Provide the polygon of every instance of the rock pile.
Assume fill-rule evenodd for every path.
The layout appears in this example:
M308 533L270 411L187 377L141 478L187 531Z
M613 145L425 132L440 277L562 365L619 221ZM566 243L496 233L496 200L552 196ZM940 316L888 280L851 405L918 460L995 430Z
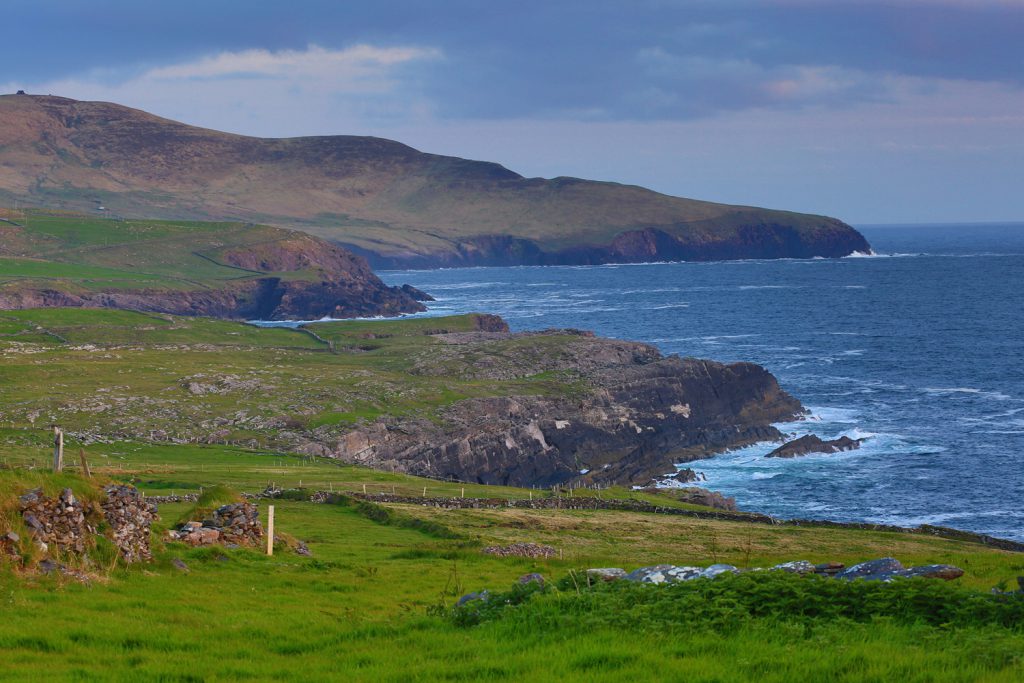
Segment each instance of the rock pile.
M209 545L217 543L228 545L258 545L264 537L257 506L252 503L242 502L222 506L216 509L209 518L201 522L193 521L186 522L177 530L168 531L168 535L171 540L179 540L197 546Z
M550 546L533 543L516 542L506 546L492 546L484 548L482 552L492 555L505 557L551 558L555 556L557 550Z
M111 485L105 488L106 500L102 505L105 519L112 529L114 542L124 560L129 563L148 561L152 559L150 544L150 531L153 520L157 518L157 507L144 499L143 495L133 486Z
M817 565L805 560L801 560L778 564L768 569L772 571L782 571L804 575L814 574L846 580L860 579L874 581L890 582L898 578L928 578L952 580L964 575L963 569L949 565L929 565L906 568L895 558L881 558L845 568L842 563L831 562ZM738 567L726 564L714 564L706 568L662 564L640 568L628 573L619 568L588 569L586 573L589 582L622 580L653 584L674 583L701 578L713 578L721 574L742 572ZM764 567L746 571L765 571Z
M33 538L45 552L52 545L60 552L67 553L83 554L90 535L95 533L95 528L89 524L86 518L89 511L84 504L75 497L71 489L65 488L57 498L47 498L39 488L20 496L19 507L25 524Z

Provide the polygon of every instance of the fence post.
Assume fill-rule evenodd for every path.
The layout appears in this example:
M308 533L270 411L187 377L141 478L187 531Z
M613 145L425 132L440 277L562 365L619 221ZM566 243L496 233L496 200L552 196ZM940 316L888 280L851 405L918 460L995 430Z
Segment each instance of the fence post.
M269 504L268 509L267 542L266 553L269 557L273 555L274 535L274 506Z
M56 472L61 472L63 468L63 433L61 429L55 425L53 426L54 438L54 448L53 471Z
M80 448L79 455L81 465L83 474L87 479L92 477L90 468L87 461L85 453L84 448Z

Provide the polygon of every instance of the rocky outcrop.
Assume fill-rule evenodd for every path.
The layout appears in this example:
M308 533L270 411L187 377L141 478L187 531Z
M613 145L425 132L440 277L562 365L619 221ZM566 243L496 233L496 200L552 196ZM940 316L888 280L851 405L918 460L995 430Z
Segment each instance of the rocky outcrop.
M826 441L815 435L809 434L786 443L764 456L770 458L791 458L814 453L833 453L854 450L859 448L863 439L853 439L843 436L833 440Z
M782 390L772 375L759 366L746 363L728 364L663 356L653 346L577 335L563 344L521 344L490 349L495 337L434 347L417 362L415 373L434 375L464 374L473 378L515 379L549 371L571 373L579 378L578 389L566 394L477 398L456 402L442 413L442 420L386 417L348 432L332 443L305 443L299 450L385 470L401 471L416 475L502 485L541 486L571 482L594 483L646 483L682 462L781 435L771 423L795 418L804 411L798 401Z

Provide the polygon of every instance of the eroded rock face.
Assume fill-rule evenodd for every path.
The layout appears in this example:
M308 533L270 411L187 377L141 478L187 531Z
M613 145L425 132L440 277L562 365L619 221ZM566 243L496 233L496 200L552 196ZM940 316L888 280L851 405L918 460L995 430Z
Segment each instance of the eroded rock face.
M863 439L853 439L843 436L833 440L826 441L815 435L809 434L786 443L764 456L771 458L791 458L814 453L833 453L854 450L859 448Z
M301 443L296 449L364 465L438 478L453 478L489 484L546 486L573 481L588 483L646 483L672 469L674 464L781 435L771 423L795 418L803 412L800 403L781 389L772 375L759 366L747 363L728 364L663 356L653 346L577 335L572 342L557 346L525 345L520 356L487 352L494 339L460 340L430 352L414 371L424 374L464 372L475 378L521 378L547 371L572 373L580 378L578 394L482 398L459 401L443 412L443 421L385 418L350 431L332 443ZM478 362L464 361L470 355Z

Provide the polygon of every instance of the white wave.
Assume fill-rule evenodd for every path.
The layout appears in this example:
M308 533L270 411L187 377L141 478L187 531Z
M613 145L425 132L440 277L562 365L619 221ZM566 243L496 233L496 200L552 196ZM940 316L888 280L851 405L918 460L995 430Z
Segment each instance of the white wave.
M752 479L757 480L761 480L772 479L784 473L781 472L754 472L752 475Z
M791 285L740 285L737 289L744 290L775 289L795 289L802 288L801 286Z
M998 391L992 391L969 387L952 387L946 388L926 387L922 389L926 393L936 395L948 395L963 394L976 395L999 400L1009 400L1013 397Z
M683 303L666 304L650 307L646 310L678 309L676 308L687 308L691 305L687 302L681 302Z
M855 409L823 406L809 406L810 415L807 420L825 423L857 423L860 415L859 411Z

